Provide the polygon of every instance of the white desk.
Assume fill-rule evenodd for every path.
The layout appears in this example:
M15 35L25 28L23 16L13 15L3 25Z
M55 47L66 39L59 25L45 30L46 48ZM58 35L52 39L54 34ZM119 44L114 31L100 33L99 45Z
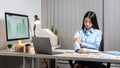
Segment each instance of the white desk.
M54 59L58 59L73 60L77 60L92 61L106 62L119 63L120 63L120 57L118 56L109 55L104 53L99 52L101 53L92 53L82 54L70 53L66 53L66 52L62 54L51 55L39 54L26 53L18 52L10 52L3 50L1 51L0 52L0 56L12 56L25 57L40 58Z

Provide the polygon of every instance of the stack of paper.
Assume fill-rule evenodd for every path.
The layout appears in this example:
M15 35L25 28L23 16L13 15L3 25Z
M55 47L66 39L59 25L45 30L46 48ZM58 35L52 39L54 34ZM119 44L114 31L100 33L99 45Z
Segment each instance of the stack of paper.
M99 50L89 49L83 48L84 51L88 53L95 53L99 52Z

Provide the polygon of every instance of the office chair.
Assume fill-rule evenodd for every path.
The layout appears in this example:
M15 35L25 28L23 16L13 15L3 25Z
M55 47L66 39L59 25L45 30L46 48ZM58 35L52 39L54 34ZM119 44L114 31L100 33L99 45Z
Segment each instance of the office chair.
M99 49L99 51L104 51L104 45L103 47L104 43L103 38L102 38ZM107 62L107 64L106 68L110 68L111 64L110 62ZM101 63L104 67L106 65L102 64L102 61ZM103 36L102 35L102 37L103 37Z
M104 51L104 48L103 43L104 43L102 38L99 49L99 51ZM103 65L101 61L100 63L103 68L110 68L111 64L110 62L107 62L107 66L105 66L104 63ZM74 68L74 64L72 60L69 60L70 67L73 68ZM102 35L102 37L103 37L103 36Z

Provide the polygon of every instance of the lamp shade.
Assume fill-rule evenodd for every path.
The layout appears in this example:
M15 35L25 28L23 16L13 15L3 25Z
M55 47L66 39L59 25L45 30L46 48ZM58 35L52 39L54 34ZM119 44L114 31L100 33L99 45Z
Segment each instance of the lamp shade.
M40 23L41 23L41 22L37 15L35 15L34 18L35 18L34 23L34 28L33 26L34 33L34 37L36 37L35 31L36 29L36 25Z
M34 24L38 24L41 23L41 22L37 15L33 16L35 17Z

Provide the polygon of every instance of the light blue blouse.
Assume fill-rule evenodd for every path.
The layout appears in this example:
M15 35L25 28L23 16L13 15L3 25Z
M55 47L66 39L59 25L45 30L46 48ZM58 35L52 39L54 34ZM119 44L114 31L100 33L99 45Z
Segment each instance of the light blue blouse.
M90 31L86 31L86 29L82 30L81 28L81 30L77 30L75 34L74 38L79 38L82 42L81 46L78 42L74 42L74 50L76 51L78 49L83 48L94 49L98 49L99 48L102 37L102 32L100 30L91 28Z

